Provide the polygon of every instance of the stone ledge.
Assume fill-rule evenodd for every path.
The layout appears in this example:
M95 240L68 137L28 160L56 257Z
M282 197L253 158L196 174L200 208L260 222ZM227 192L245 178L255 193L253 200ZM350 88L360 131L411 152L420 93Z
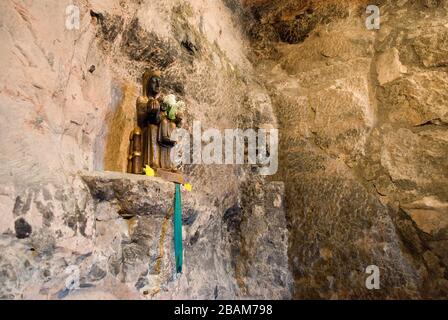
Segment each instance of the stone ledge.
M120 214L127 216L140 215L157 215L164 216L169 209L173 206L175 185L160 178L116 172L81 171L79 175L87 185L93 198L99 202L106 201L118 204L120 208ZM187 208L192 201L184 201L183 206Z

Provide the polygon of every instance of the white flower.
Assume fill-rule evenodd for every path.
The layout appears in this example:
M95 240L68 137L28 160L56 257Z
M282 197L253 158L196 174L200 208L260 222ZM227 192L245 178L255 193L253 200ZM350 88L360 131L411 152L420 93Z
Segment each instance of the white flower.
M180 101L177 102L176 105L178 109L183 109L185 106L185 102L180 100Z
M176 104L176 98L174 94L170 94L166 96L165 96L163 100L163 103L170 107L175 106Z

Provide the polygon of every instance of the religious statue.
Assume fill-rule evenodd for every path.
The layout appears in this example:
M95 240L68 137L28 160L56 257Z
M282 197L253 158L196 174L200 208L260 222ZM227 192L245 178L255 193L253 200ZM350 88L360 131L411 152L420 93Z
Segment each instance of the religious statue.
M184 105L182 101L176 102L175 95L167 95L163 100L161 107L162 112L161 117L159 132L159 140L161 148L161 169L167 170L175 172L177 171L175 166L172 162L170 155L172 149L175 145L176 141L171 138L176 127L180 127L182 120L182 116L181 109Z
M185 105L180 101L176 102L175 95L169 95L161 100L160 93L161 74L159 70L151 71L148 70L144 72L142 82L142 95L138 98L136 103L137 113L137 125L131 134L130 138L128 162L128 173L140 174L144 174L144 169L148 166L155 171L157 176L170 177L169 180L178 181L183 179L166 173L176 173L178 168L173 164L170 154L172 149L176 144L176 140L172 139L174 130L181 125L182 119L182 115L181 108Z

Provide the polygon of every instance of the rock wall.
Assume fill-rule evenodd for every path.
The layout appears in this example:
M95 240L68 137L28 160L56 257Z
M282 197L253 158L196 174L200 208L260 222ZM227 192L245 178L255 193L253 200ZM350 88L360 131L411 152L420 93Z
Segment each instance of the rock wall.
M261 299L446 298L448 293L448 231L447 95L448 47L447 2L422 0L380 1L381 29L368 31L365 25L365 1L264 0L66 1L45 1L8 0L1 2L0 107L0 299L133 299L192 298L220 299L253 298ZM140 92L141 74L146 67L162 69L163 93L173 93L187 103L185 128L191 132L194 120L200 121L203 129L279 127L280 131L280 162L277 176L266 178L257 174L258 166L184 164L185 177L194 185L192 193L183 193L184 273L175 274L172 235L172 201L174 186L158 179L125 174L128 138L135 121L135 101ZM380 268L380 290L368 290L365 285L366 267L373 264ZM70 4L79 8L79 29L70 18L75 12Z
M287 212L291 225L289 255L295 281L294 298L447 298L447 271L446 225L448 198L447 127L448 103L447 94L447 1L384 1L380 3L380 29L369 31L366 27L366 5L355 1L343 5L333 2L303 1L299 7L295 1L275 1L252 7L259 17L252 25L251 33L254 40L255 57L264 61L256 65L267 85L278 116L281 133L281 154L279 179L285 182ZM381 289L370 291L365 288L366 268L370 265L378 265L381 275Z
M0 38L2 42L0 65L2 85L0 95L1 160L0 219L0 297L16 299L125 298L207 298L266 297L289 298L291 292L284 287L290 277L288 262L285 212L280 199L274 207L268 200L247 198L240 193L242 183L265 191L275 197L283 198L282 183L273 185L252 173L256 168L227 165L184 165L186 179L193 184L193 192L185 196L184 221L185 265L183 275L176 275L173 264L172 203L174 185L109 171L124 172L130 131L135 123L135 102L141 90L141 76L146 67L162 69L163 93L174 93L187 104L185 128L191 132L193 121L201 121L202 128L256 128L265 124L276 125L268 94L253 76L253 68L247 57L248 42L226 3L203 1L48 1L44 3L10 0L1 2ZM275 225L260 221L259 233L247 233L247 221L262 220L268 214ZM255 244L275 243L261 252L251 252L250 245ZM260 234L268 227L278 231L271 237ZM79 8L79 29L72 18Z

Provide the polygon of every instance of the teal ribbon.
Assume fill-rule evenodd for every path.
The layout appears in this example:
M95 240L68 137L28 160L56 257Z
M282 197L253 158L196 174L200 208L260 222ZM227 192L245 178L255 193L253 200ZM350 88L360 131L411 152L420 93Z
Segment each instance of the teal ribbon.
M175 186L174 212L174 237L175 251L176 271L178 274L182 272L183 248L182 243L182 214L181 193L180 184L176 183Z

